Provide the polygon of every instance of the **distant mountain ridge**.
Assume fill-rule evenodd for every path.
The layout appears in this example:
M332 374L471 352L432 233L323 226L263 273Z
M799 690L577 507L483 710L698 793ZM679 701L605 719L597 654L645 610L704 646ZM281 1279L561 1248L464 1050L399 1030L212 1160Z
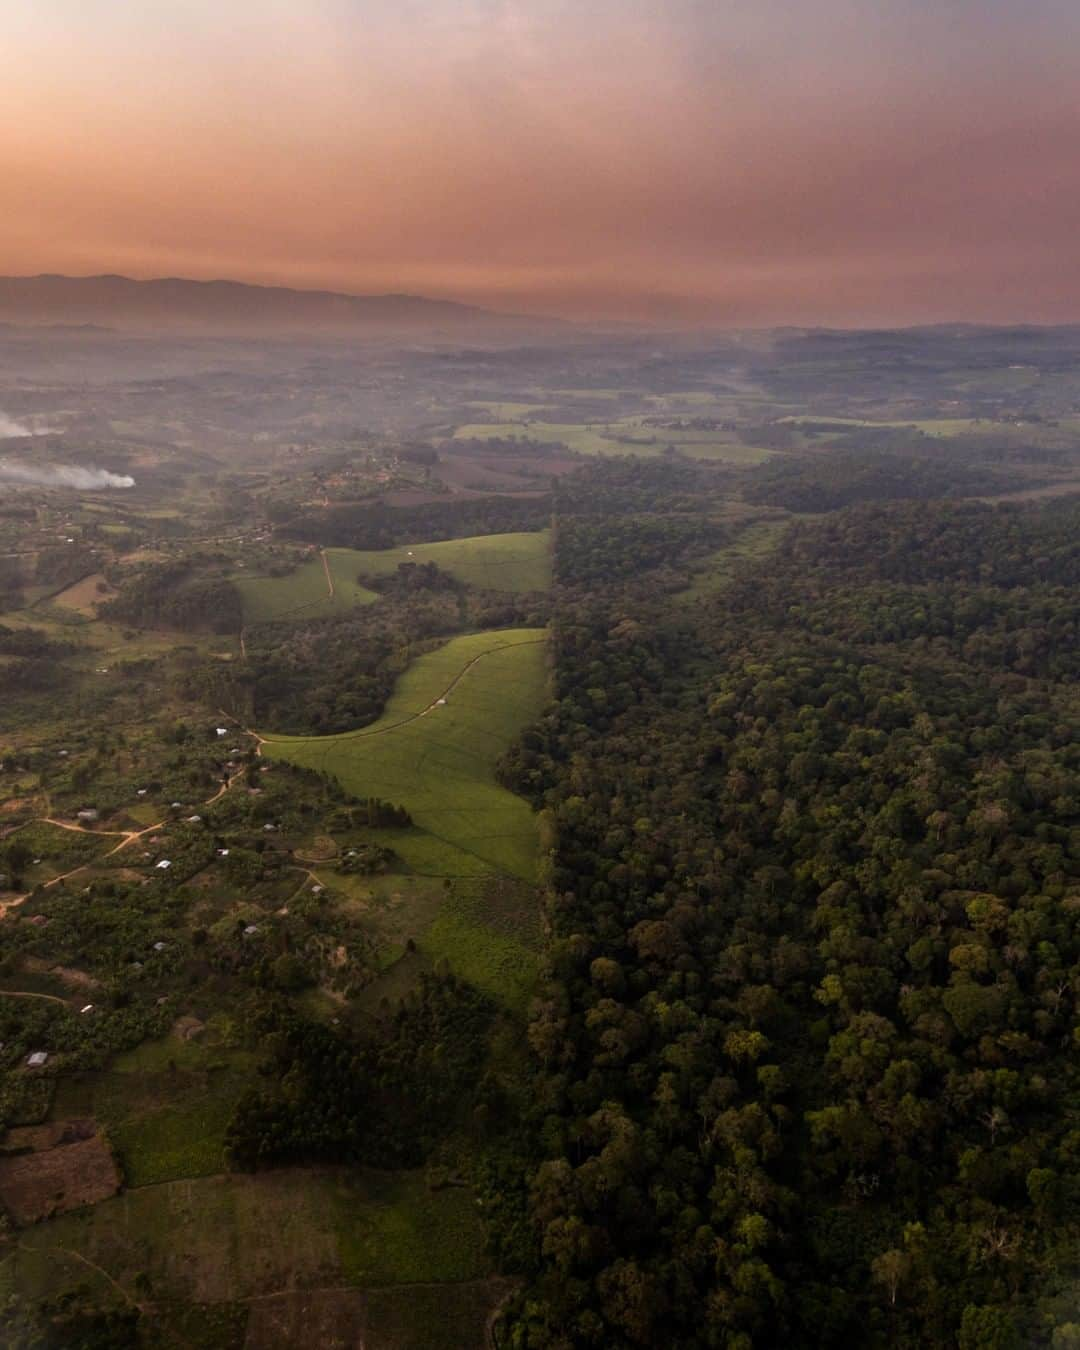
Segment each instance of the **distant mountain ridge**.
M469 305L408 294L354 295L329 291L257 285L228 280L200 281L181 278L165 278L142 281L119 275L79 276L44 274L33 276L0 276L0 321L43 323L96 323L125 326L147 324L194 328L258 330L284 329L421 328L516 326L538 322Z

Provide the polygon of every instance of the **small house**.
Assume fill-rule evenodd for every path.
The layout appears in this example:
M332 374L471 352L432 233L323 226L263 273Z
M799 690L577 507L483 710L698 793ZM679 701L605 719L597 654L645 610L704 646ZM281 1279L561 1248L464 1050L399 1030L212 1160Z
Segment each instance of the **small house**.
M95 1005L91 1004L87 1004L80 1009L80 1013L83 1015L87 1014L93 1011Z
M221 858L225 858L229 856L230 849L226 848L220 848L216 850L217 856Z
M35 1068L42 1067L47 1063L48 1057L48 1053L44 1051L34 1051L28 1057L26 1063L28 1067Z
M226 736L228 733L226 728L220 726L216 728L216 733L219 738Z
M141 798L146 796L148 791L148 790L144 788L137 790L137 796Z
M200 823L202 820L202 816L195 814L187 818L187 823Z
M99 817L98 810L91 808L87 808L77 812L77 820L85 822L90 822L97 821Z
M250 937L258 933L259 929L257 925L253 924L249 924L244 929L242 934L246 937Z
M321 884L316 884L311 887L311 893L314 895L320 895L326 888Z
M166 871L172 866L171 860L163 859L156 864L156 869Z
M36 914L30 918L29 922L34 925L39 927L47 924L48 920L47 916L40 914Z
M160 953L167 949L167 944L163 941L158 941L153 944L153 950Z

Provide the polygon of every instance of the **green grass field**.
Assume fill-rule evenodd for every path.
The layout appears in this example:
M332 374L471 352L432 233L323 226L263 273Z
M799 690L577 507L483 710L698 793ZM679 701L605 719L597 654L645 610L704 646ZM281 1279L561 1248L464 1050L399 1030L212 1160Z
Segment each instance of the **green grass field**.
M496 783L495 766L519 732L540 713L546 692L545 629L514 629L459 637L418 659L401 677L381 719L360 731L325 737L272 737L264 743L263 754L334 774L349 791L361 797L376 796L407 806L416 828L379 833L417 872L451 875L503 872L529 880L534 874L537 827L528 804Z
M312 617L321 617L343 612L359 604L373 603L378 597L376 593L361 586L355 580L356 570L338 568L328 559L334 584L334 596L330 596L326 573L321 556L316 556L300 565L296 570L282 577L235 576L232 581L241 594L245 623L270 622L296 613Z
M743 445L719 432L646 426L639 418L627 418L607 424L561 423L538 421L511 421L487 424L471 424L459 427L455 433L455 439L483 439L498 438L560 443L572 452L587 456L635 455L641 457L655 457L663 454L670 444L689 457L736 464L757 464L770 457L769 450Z
M433 562L469 586L509 592L539 591L548 589L551 581L550 530L535 532L507 533L408 545L382 551L326 550L333 575L356 578L357 574L380 576L394 572L400 564Z
M762 520L750 524L728 545L703 559L690 586L679 593L677 598L684 603L700 600L714 594L728 584L738 564L763 558L777 546L787 527L786 520Z
M233 581L241 595L246 623L270 622L293 616L324 617L342 613L359 604L368 604L378 599L377 593L357 582L358 575L381 576L394 572L400 564L433 562L469 586L512 592L548 589L551 580L550 531L488 535L408 545L386 550L366 551L336 548L325 549L326 568L320 555L310 558L291 573L281 577L234 575ZM333 597L329 592L327 568L334 585Z
M54 1111L59 1117L93 1115L105 1126L122 1167L126 1185L135 1187L211 1175L222 1171L225 1130L239 1096L255 1080L256 1055L219 1045L212 1026L205 1035L187 1042L173 1035L160 1040L145 1042L136 1049L117 1057L109 1069L78 1079L60 1080Z

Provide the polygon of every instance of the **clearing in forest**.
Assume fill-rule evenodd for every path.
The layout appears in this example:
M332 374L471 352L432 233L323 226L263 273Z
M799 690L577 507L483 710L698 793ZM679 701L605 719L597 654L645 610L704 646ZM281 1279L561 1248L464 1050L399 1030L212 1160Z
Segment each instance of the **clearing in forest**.
M295 615L299 617L324 617L344 612L356 605L372 603L378 598L376 593L361 586L355 581L356 569L350 572L331 568L321 555L315 555L284 576L240 576L231 578L241 596L245 623L249 624L279 620Z
M391 549L375 551L328 549L327 553L334 576L379 576L392 573L403 563L434 563L470 587L512 592L540 591L549 588L551 580L550 531L495 534L424 543L414 543Z
M245 622L251 624L292 618L314 618L338 615L357 605L372 603L380 597L357 580L360 575L376 577L394 573L400 564L432 562L470 587L512 592L547 590L551 580L550 531L506 533L406 545L384 550L325 549L282 577L236 575L232 579L241 596Z
M477 423L460 426L455 433L455 440L531 440L546 444L559 444L582 456L622 456L655 457L663 455L669 447L690 458L738 464L757 464L771 457L771 450L742 444L733 435L714 430L651 425L637 416L608 422L584 423L562 423L524 420L499 423Z
M411 870L438 875L474 875L499 871L530 880L534 873L537 838L535 820L529 804L497 783L495 766L521 731L540 714L546 690L545 629L510 629L462 636L421 657L402 675L381 719L357 731L324 737L275 736L263 738L263 754L335 775L347 790L361 798L375 796L406 807L413 818L414 828L378 830L374 836L397 852Z

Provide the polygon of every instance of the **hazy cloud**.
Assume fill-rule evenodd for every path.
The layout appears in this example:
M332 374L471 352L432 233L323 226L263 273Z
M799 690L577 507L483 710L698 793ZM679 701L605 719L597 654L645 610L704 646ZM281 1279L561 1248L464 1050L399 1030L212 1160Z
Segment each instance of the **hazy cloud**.
M398 0L271 0L222 8L205 0L167 0L151 6L89 0L81 5L25 5L0 50L0 167L6 187L0 239L2 270L170 272L370 290L411 290L518 308L633 315L668 310L748 322L957 318L1063 319L1080 317L1080 272L1074 242L1080 218L1080 5L1048 0L682 0Z

